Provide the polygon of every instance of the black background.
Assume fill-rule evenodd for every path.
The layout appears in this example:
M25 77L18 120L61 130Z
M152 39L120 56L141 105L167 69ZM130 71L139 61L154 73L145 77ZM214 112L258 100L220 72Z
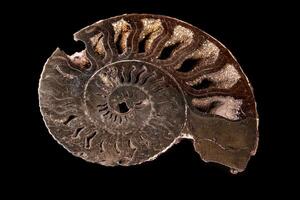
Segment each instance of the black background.
M14 15L7 25L13 40L9 50L13 56L11 69L17 73L16 85L10 85L19 90L8 90L16 98L11 98L9 103L14 103L14 110L8 114L10 121L19 121L11 125L11 129L16 137L10 136L10 140L15 142L9 167L18 180L25 184L29 181L33 182L37 185L46 183L50 180L55 180L57 184L75 182L106 184L111 181L125 185L130 181L139 183L155 181L160 184L169 179L174 178L176 184L185 185L190 181L196 181L200 184L210 180L223 180L237 182L242 180L246 182L253 181L263 183L279 176L281 154L278 150L277 141L281 139L278 115L283 107L277 106L278 97L275 101L273 97L282 86L278 84L275 88L273 79L280 72L278 49L280 43L277 39L285 25L281 20L282 12L286 12L284 6L272 4L263 5L259 3L242 3L222 4L215 2L209 3L202 1L136 1L132 0L118 1L109 0L90 2L86 1L65 3L52 1L48 2L23 3L13 7L11 14ZM47 59L58 46L70 55L85 48L82 43L73 41L73 33L96 21L125 13L149 13L166 15L177 18L192 24L210 34L226 46L238 60L254 88L260 119L260 141L257 155L251 159L245 172L234 175L230 174L227 168L216 164L203 162L194 150L191 141L185 141L175 146L152 162L148 162L138 166L126 167L106 167L95 164L88 163L71 155L53 139L44 125L38 106L38 80L43 66ZM17 118L13 113L19 113Z

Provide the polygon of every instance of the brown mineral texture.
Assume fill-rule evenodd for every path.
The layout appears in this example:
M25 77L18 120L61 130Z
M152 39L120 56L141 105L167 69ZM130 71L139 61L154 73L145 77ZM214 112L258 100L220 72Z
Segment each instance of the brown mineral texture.
M99 21L81 30L74 35L75 39L84 42L86 49L70 56L59 49L55 50L45 65L42 73L38 92L41 112L47 127L54 138L72 154L88 161L108 166L122 165L126 166L138 164L152 160L185 138L193 141L195 150L204 161L220 163L230 168L233 174L244 170L251 156L256 153L258 142L258 118L255 101L250 83L233 55L219 42L208 34L189 24L176 19L164 16L144 14L128 14Z

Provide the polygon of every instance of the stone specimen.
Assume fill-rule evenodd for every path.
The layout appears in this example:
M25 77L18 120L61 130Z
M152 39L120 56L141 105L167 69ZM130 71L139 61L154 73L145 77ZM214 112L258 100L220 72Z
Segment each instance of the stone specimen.
M179 20L165 16L142 14L128 14L99 21L75 33L74 38L84 42L86 49L70 56L59 49L55 50L44 66L39 85L39 99L41 112L48 128L53 137L71 153L88 161L108 166L122 165L126 166L138 164L154 159L184 138L193 140L194 148L205 162L215 162L229 167L233 174L244 170L251 156L256 153L258 142L258 118L255 101L250 84L233 55L219 42L208 34L189 24Z

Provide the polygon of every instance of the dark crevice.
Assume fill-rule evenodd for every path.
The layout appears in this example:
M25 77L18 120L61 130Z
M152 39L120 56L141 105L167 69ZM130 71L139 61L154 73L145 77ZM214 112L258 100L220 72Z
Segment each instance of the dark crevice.
M132 79L131 75L132 77L132 71L135 69L131 68L128 74L128 77L127 82L130 83L131 81L131 77Z
M90 148L91 144L91 141L94 136L95 138L95 136L97 132L96 131L94 132L88 136L86 138L86 143L85 147L88 148Z
M145 72L145 69L141 69L143 70L140 70L136 76L135 82L133 83L137 83L139 80L142 73Z
M217 101L213 101L215 102L211 102L209 105L205 106L200 106L196 107L198 111L206 113L210 113L211 110L221 105L221 102Z
M116 42L116 46L118 54L122 54L124 52L124 48L122 46L122 34L119 34Z
M122 74L120 76L120 82L123 83L124 82L124 78Z
M190 58L188 59L187 59L184 61L179 69L177 69L177 71L182 72L188 72L192 70L196 67L199 62L199 59L194 59Z
M119 154L121 153L121 152L119 148L118 147L117 142L115 142L115 149L118 155Z
M163 90L164 88L160 86L158 86L158 87L153 89L152 91L153 93L157 93Z
M106 106L102 108L97 111L101 112L108 109L108 106Z
M125 159L120 159L118 162L119 165L122 165L126 163Z
M140 105L144 102L143 101L139 101L135 103L136 106Z
M142 81L141 80L140 85L144 85L148 80L150 78L154 76L155 76L157 75L153 73L151 74L147 75L149 76L144 77Z
M129 109L126 103L127 102L123 102L119 104L118 105L120 114L121 113L125 113L129 111Z
M102 107L107 105L107 103L102 103L104 104L98 104L97 107Z
M80 132L84 127L79 127L81 128L77 128L74 133L73 136L74 138L78 137L78 136Z
M100 153L104 152L104 141L101 141L99 145L99 149Z
M158 59L165 60L163 59L168 59L175 50L176 49L178 48L181 43L179 42L176 43L164 48L161 53Z
M102 115L105 116L109 114L111 112L109 111L105 111L107 112Z
M66 125L72 120L78 117L74 115L70 115L66 121L62 123L65 125Z
M194 85L192 85L192 88L197 89L195 90L206 89L214 85L214 82L208 79L205 79L200 82Z
M128 145L130 149L134 149L135 151L136 148L133 144L131 139L128 140Z
M150 32L149 34L148 34L139 42L138 49L138 53L144 53L146 49L145 50L146 47L146 43L149 38L150 38L151 34Z
M105 56L106 52L104 49L104 53L102 48L100 49L98 49L98 45L101 46L103 45L101 45L102 41L101 40L104 36L102 32L101 34L98 38L96 43L94 45L93 43L93 48L95 52L99 57L101 59L103 59Z

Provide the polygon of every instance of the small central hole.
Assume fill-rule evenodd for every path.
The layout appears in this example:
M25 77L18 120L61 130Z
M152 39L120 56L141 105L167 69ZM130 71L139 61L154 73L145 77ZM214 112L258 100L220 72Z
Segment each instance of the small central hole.
M124 102L118 104L120 114L121 113L125 113L129 111L129 109L126 103Z

